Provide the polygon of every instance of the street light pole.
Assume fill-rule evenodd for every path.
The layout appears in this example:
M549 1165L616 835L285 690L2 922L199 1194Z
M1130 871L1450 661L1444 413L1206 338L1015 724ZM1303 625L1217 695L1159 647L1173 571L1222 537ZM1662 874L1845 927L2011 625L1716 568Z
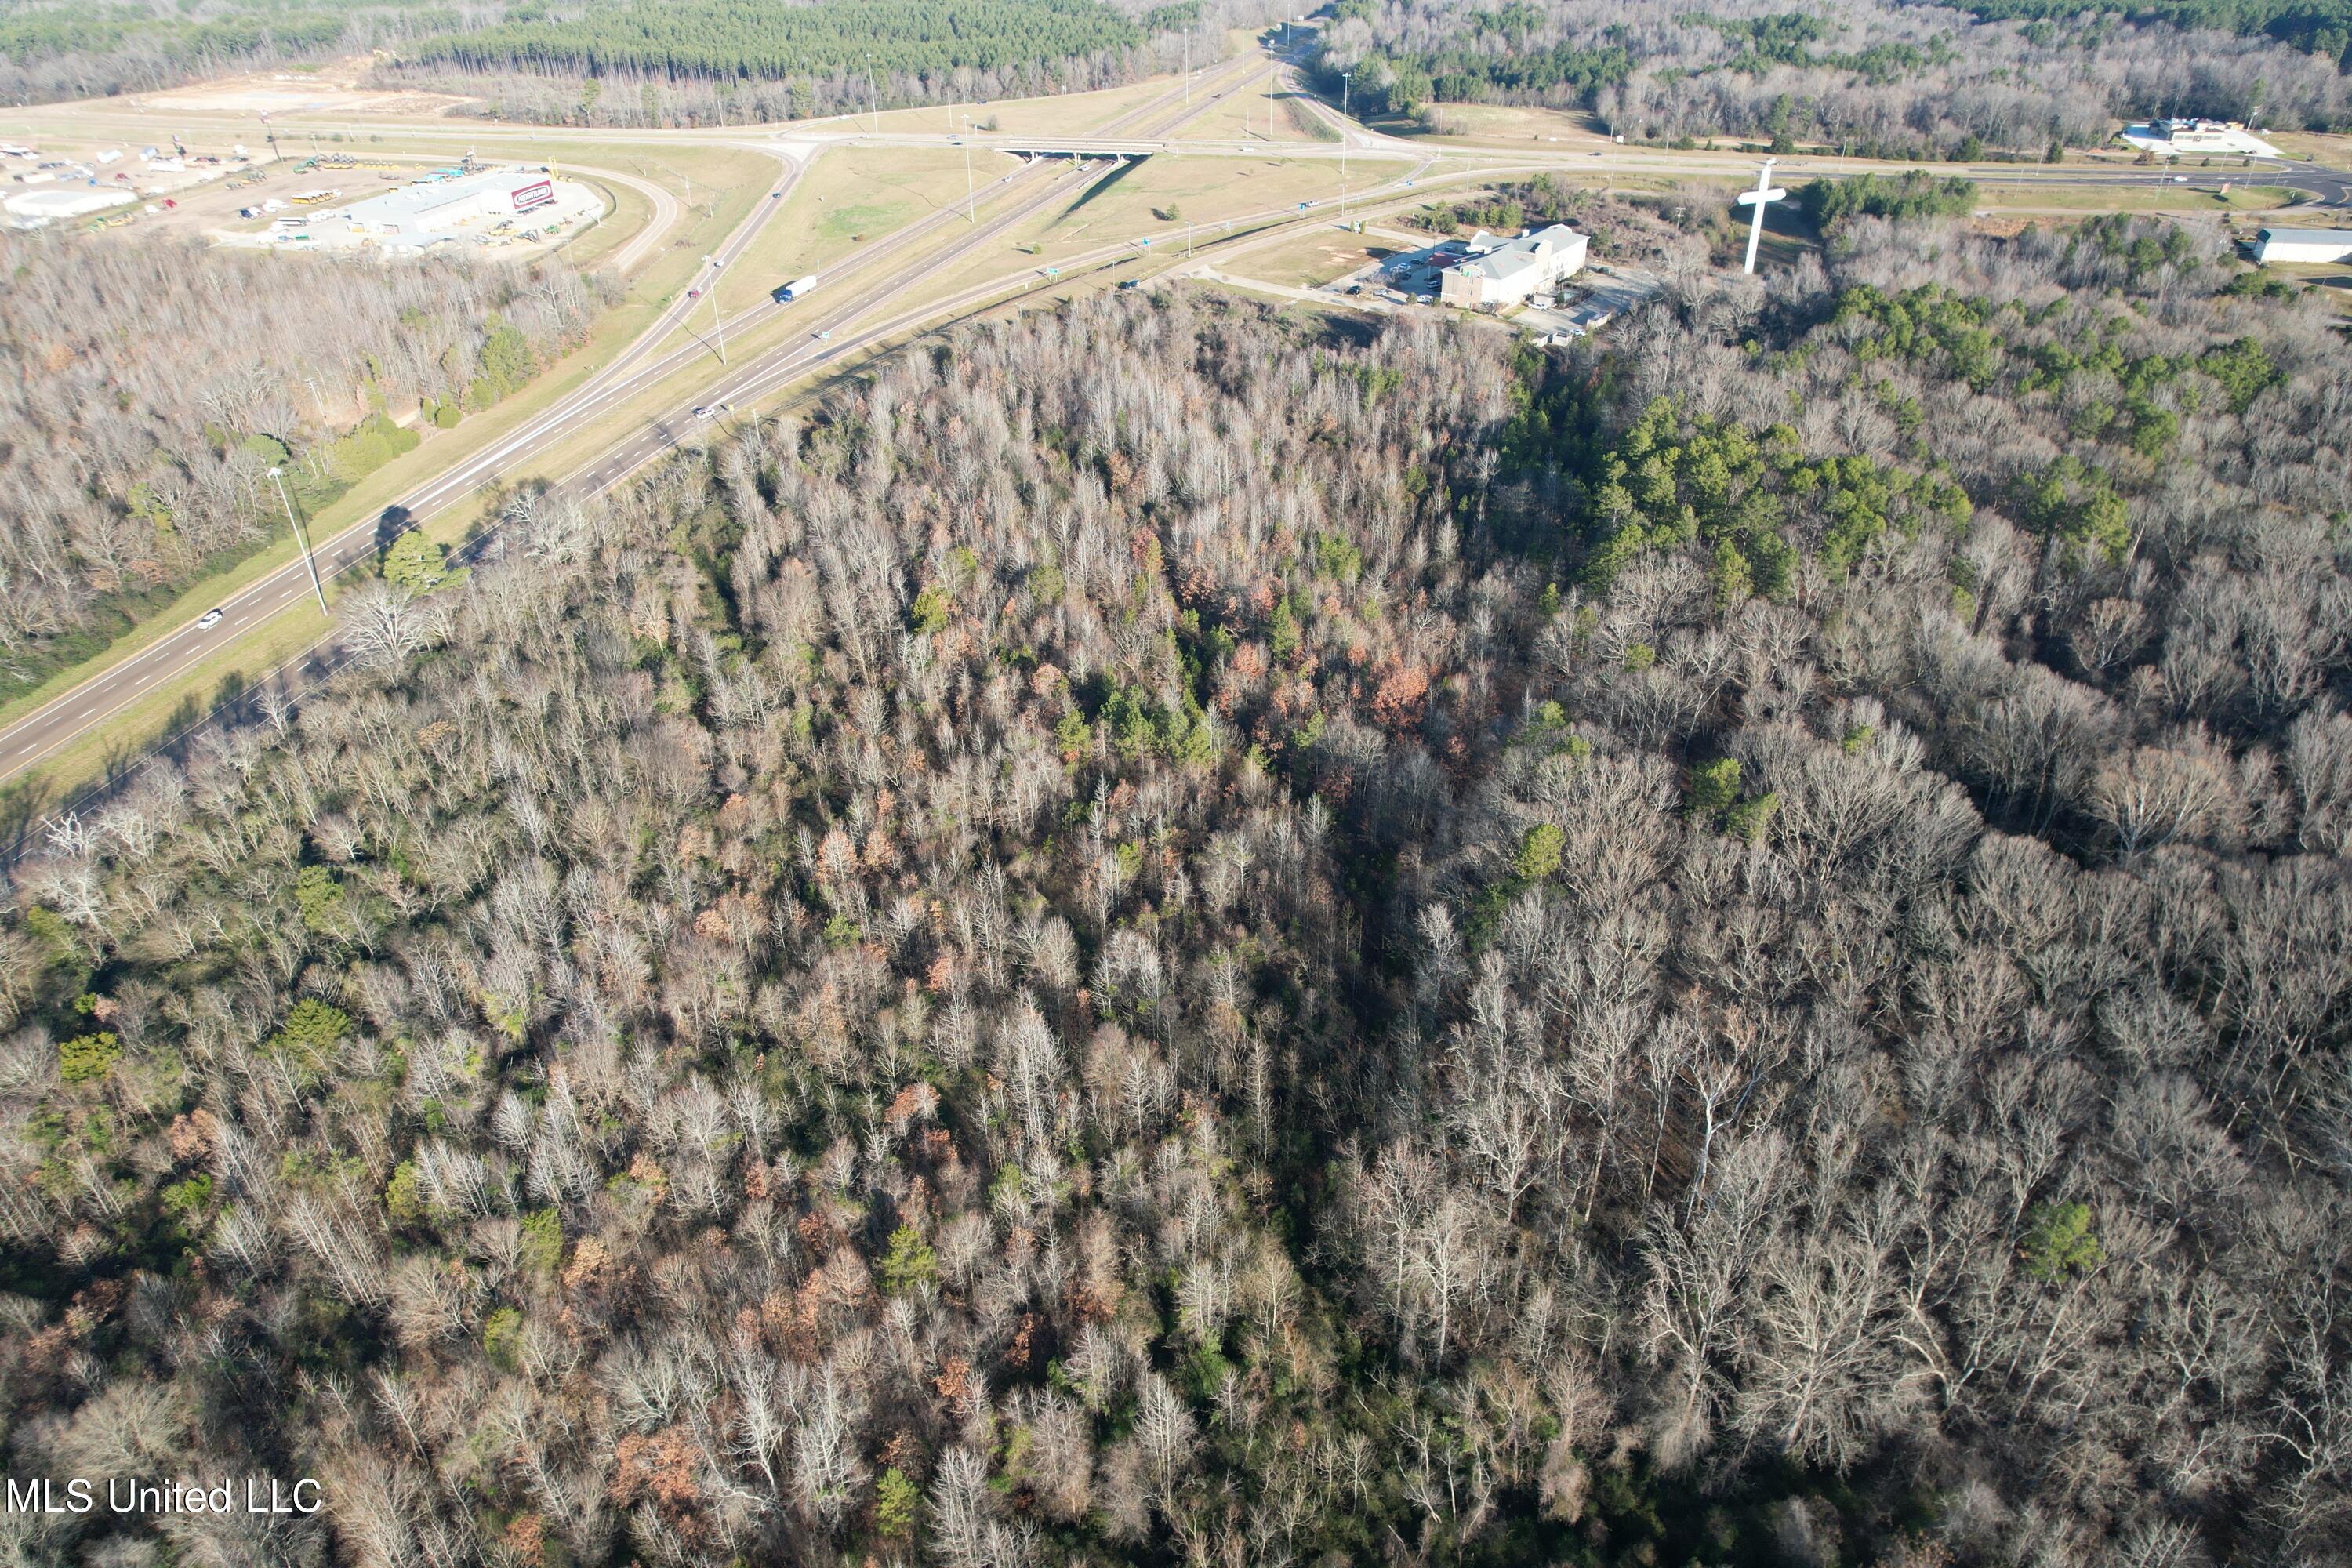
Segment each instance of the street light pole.
M706 255L703 259L711 271L709 290L712 305L718 354L722 365L726 363L723 331L723 317L720 311L717 293L717 285L719 279L719 265L713 257Z
M1341 169L1340 214L1344 226L1347 218L1347 153L1349 138L1348 121L1348 99L1351 79L1351 71L1342 75L1343 89L1341 139L1342 142L1340 157Z
M967 174L968 221L976 224L976 202L971 167L970 137L972 123L968 116L962 120L963 132L960 139L962 142Z
M273 465L267 471L277 486L284 507L302 553L322 613L331 614L324 596L322 584L305 532L296 514L283 483L281 468Z
M869 104L874 132L878 136L878 90L873 65L873 57L869 51L866 56L869 77Z

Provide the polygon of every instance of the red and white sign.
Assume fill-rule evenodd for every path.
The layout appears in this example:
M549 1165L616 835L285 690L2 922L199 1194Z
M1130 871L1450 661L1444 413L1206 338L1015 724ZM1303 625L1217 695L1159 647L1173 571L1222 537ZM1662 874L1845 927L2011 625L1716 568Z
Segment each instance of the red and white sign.
M513 189L510 195L513 210L519 214L555 202L551 181L541 180L537 182Z

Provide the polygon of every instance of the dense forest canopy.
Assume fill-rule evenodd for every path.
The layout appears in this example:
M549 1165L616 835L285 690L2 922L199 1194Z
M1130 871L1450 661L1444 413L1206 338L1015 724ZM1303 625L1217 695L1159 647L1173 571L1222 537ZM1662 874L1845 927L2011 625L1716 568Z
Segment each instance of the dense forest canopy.
M1262 0L1195 0L1147 6L1134 0L811 0L782 5L753 0L688 0L685 5L612 0L559 19L530 6L498 26L446 34L400 52L375 70L377 80L439 86L480 99L477 110L520 118L614 124L699 124L783 120L846 110L1094 89L1177 66L1189 47L1196 64L1223 50L1226 27L1252 23L1269 8Z
M2352 5L2343 0L2135 0L2112 9L2134 22L2156 21L2187 28L2267 35L2352 71ZM1993 19L2025 18L2040 22L2044 37L2077 22L2084 9L2074 0L1965 0L1965 8L1976 16Z
M418 433L492 404L580 342L609 282L589 283L561 264L357 267L219 250L194 242L91 245L74 235L0 236L0 698L13 696L101 647L134 620L288 529L281 501L264 475L283 465L295 504L315 510L420 440Z
M2065 25L1982 19L1968 11L1899 0L1858 0L1832 11L1792 10L1776 0L1736 0L1698 8L1679 0L1640 0L1603 6L1573 0L1341 0L1320 42L1317 66L1335 91L1337 72L1353 70L1353 97L1371 112L1412 112L1433 101L1515 101L1595 110L1609 130L1642 141L1734 133L1885 158L2027 152L2105 142L2116 118L2163 113L2243 118L2258 110L2264 125L2334 128L2352 114L2352 89L2332 56L2311 55L2262 34L2249 37L2165 20L2103 15Z
M1140 28L1097 0L835 0L783 6L759 0L700 0L650 5L628 0L589 9L566 21L540 16L441 37L409 51L415 60L595 77L621 71L673 76L782 79L860 65L869 54L879 70L924 73L990 68L1132 47L1143 41Z
M1261 0L603 0L552 9L539 0L470 0L415 9L372 0L197 0L186 5L70 5L53 0L0 0L0 97L39 100L111 95L237 69L376 52L375 78L395 85L426 83L492 97L506 116L629 123L689 123L825 112L866 100L868 56L886 104L1085 89L1171 68L1190 44L1196 62L1222 47L1228 26L1255 25L1276 10Z
M557 19L531 8L497 27L444 36L381 61L373 75L378 82L436 86L475 98L465 112L513 118L614 125L692 125L770 121L856 110L1091 90L1213 58L1225 48L1228 28L1256 25L1276 9L1268 0L1186 0L1153 5L1136 0L1023 0L986 5L960 0L811 0L789 5L702 0L675 5L616 0Z
M1608 338L1546 355L1485 331L1402 322L1349 340L1181 288L963 330L793 421L749 423L601 503L509 497L506 558L434 595L376 586L346 612L360 666L297 704L272 703L48 837L0 931L0 1386L11 1474L310 1473L332 1500L320 1519L0 1516L26 1560L406 1563L1328 1562L2141 1564L2352 1563L2352 396L2332 311L2241 272L2209 232L2120 218L2003 240L1854 211L1773 291L1696 274Z
M79 0L0 0L0 97L15 101L100 96L166 87L193 79L274 64L310 61L462 26L494 5L470 0L461 5L403 6L382 0L191 0L183 4L82 3Z

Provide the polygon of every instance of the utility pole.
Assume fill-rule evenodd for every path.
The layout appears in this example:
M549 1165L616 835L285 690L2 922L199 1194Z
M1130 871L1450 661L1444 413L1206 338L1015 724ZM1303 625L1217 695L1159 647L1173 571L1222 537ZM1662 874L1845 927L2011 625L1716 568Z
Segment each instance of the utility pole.
M1183 86L1184 102L1189 106L1189 94L1191 73L1189 61L1190 41L1191 32L1187 31L1183 39Z
M866 56L869 77L869 103L874 132L878 136L878 91L874 68L872 53L867 52Z
M284 507L302 553L322 613L331 615L323 594L323 588L307 536L296 514L283 483L281 467L272 466L267 471L277 486Z
M723 365L726 362L723 331L723 317L720 312L717 293L719 266L713 257L707 255L702 259L710 269L709 296L712 307L719 359Z

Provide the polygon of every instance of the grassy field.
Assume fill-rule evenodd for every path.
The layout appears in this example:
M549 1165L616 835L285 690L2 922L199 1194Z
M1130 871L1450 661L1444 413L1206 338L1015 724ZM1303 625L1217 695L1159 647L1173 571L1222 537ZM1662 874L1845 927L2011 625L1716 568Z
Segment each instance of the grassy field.
M1336 163L1275 158L1260 161L1164 155L1151 157L1090 185L1086 193L1052 208L1009 237L1011 240L1035 246L1036 265L1052 265L1057 258L1114 240L1151 240L1153 246L1184 246L1188 221L1198 236L1234 219L1337 195L1340 174ZM1369 161L1350 171L1351 182L1362 190L1388 177L1393 166Z
M1437 103L1430 106L1428 127L1416 119L1397 115L1379 121L1376 127L1389 134L1412 137L1437 145L1452 144L1468 147L1568 143L1587 147L1609 142L1591 116L1584 112L1499 104Z
M721 279L719 299L730 311L756 304L780 283L824 269L858 247L939 211L965 207L966 164L962 151L877 147L841 146L828 149L809 166L775 216ZM998 177L1018 166L1017 160L983 149L971 149L971 178L983 199Z
M653 202L635 188L595 177L574 174L574 178L596 189L607 205L606 214L595 223L575 233L558 248L564 259L582 271L593 271L598 265L627 244L653 217Z
M2337 168L2352 165L2352 134L2264 131L2261 132L2263 139L2297 160L2311 160Z
M1091 131L1138 107L1169 85L1171 78L1155 78L1129 85L1082 94L989 102L965 102L880 111L877 125L883 133L953 132L967 116L978 123L993 118L1001 130L1019 133L1055 132L1073 133ZM875 116L861 114L793 122L783 130L802 125L836 130L863 130L877 124Z
M2235 185L2225 194L2187 186L2152 184L2147 186L2084 185L2012 186L1979 184L1979 210L2000 214L2136 212L2182 214L2271 211L2291 205L2295 194L2283 187L2253 184Z
M1173 133L1182 138L1207 141L1244 141L1262 143L1299 142L1313 140L1299 130L1282 105L1288 92L1276 89L1275 69L1268 66L1217 100L1210 101L1204 96L1194 114Z
M1398 253L1400 247L1328 226L1317 228L1219 263L1220 269L1230 274L1299 288L1312 288L1358 269L1370 262Z

